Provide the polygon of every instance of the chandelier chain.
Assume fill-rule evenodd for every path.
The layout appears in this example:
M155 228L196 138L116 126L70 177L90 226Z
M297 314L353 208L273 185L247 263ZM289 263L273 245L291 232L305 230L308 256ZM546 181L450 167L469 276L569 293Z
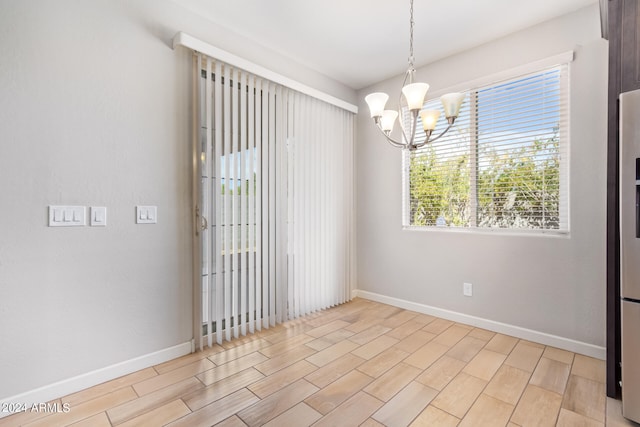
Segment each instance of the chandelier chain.
M414 69L414 52L413 47L414 35L413 37L414 29L414 17L413 0L410 0L410 49L408 61L409 61L410 69Z

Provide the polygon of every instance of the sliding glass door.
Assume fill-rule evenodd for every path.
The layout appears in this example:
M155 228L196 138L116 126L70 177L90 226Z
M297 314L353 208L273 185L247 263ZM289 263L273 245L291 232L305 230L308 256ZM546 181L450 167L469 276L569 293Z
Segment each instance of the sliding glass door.
M353 252L353 114L301 94L202 55L195 55L194 181L195 243L194 248L197 258L194 268L198 277L194 292L194 326L202 335L194 334L200 348L273 326L279 322L347 301L354 281Z

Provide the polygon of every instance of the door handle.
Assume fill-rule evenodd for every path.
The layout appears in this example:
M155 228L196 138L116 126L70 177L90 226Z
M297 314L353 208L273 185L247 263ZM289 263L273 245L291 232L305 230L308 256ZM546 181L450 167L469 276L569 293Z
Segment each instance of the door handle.
M208 230L208 222L206 218L206 217L200 215L200 210L199 206L195 206L195 221L196 225L195 230L195 235L199 237L200 231Z

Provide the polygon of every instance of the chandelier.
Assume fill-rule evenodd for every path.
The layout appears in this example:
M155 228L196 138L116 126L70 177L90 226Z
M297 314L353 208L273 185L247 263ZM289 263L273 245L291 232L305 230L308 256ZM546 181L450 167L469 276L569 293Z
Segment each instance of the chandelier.
M463 93L449 93L442 96L441 100L444 112L448 125L444 131L432 138L441 110L422 110L426 94L429 88L427 83L414 82L415 73L413 49L413 31L414 27L413 8L413 0L410 0L410 47L408 60L409 66L404 78L402 92L399 101L398 111L384 109L389 96L385 93L380 92L368 94L365 98L370 110L371 116L378 128L392 146L412 151L440 138L451 128L458 116L464 97ZM416 130L419 115L427 138L421 143L415 143ZM395 140L390 136L397 118L400 122L402 141ZM404 102L409 112L409 118L407 127L403 122L401 114L403 106L403 94Z

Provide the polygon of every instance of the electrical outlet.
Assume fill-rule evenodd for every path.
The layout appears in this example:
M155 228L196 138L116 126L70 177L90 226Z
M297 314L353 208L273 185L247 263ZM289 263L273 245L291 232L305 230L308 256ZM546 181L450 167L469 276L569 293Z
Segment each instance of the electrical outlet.
M473 291L472 289L473 285L470 283L463 283L463 295L466 296L472 296Z

